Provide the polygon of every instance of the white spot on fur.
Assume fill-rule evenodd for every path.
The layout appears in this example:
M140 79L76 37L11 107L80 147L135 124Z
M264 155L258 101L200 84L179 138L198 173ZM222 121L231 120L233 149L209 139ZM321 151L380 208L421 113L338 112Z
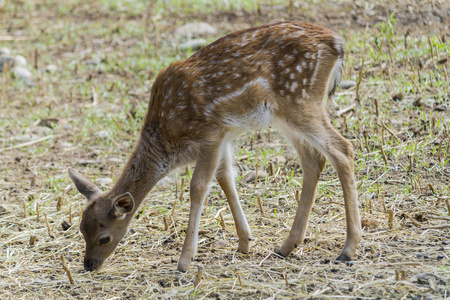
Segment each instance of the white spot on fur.
M307 83L307 78L305 78L307 77L303 78L303 85L306 85Z
M267 79L260 77L256 79L246 83L242 88L234 92L224 96L217 98L216 100L220 102L223 101L231 99L241 95L248 90L249 87L253 85L258 84L262 86L264 88L268 90L270 89L270 85Z
M292 91L290 92L295 92L296 88L297 88L298 84L297 82L293 82L293 83L290 89Z
M302 95L303 99L309 99L309 95L307 94L305 89L302 89Z
M300 74L302 71L302 67L299 65L298 66L297 64L296 69Z
M319 47L317 61L315 67L314 72L311 78L311 84L312 86L315 82L316 77L319 70L319 66L320 62L321 54L322 49L320 48Z
M292 73L290 75L290 79L294 79L295 75L296 74Z

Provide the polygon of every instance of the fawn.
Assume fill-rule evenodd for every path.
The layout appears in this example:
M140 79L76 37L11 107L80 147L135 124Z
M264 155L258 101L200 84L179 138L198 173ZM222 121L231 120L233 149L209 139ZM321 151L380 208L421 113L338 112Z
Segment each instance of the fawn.
M83 212L80 228L86 242L84 268L90 271L100 268L105 259L111 254L125 234L134 215L143 200L156 183L173 169L191 162L196 162L190 185L190 212L185 240L178 266L179 271L187 271L196 252L200 217L208 186L214 175L226 195L234 220L239 240L237 250L248 254L251 232L238 198L232 170L232 156L230 144L235 137L243 132L272 125L284 134L295 148L299 156L304 175L300 200L292 228L286 240L276 252L282 256L286 256L303 241L319 178L327 157L336 170L342 186L346 212L347 236L344 248L337 260L347 261L354 257L362 234L354 174L352 145L331 126L325 109L324 98L333 95L341 77L344 54L342 42L337 35L328 29L306 23L294 22L281 22L274 24L264 25L228 34L200 50L184 61L173 63L159 73L152 86L148 109L137 143L114 187L108 192L103 192L94 184L70 168L68 172L78 190L89 200Z

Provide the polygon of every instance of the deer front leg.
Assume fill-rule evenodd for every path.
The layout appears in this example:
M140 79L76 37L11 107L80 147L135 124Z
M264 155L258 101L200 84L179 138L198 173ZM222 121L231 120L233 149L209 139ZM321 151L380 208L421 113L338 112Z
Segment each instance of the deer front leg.
M213 148L209 148L207 149L201 149L192 178L190 186L190 212L188 225L186 231L186 235L180 259L178 263L178 270L184 272L189 269L191 260L195 255L197 247L199 224L204 200L208 191L208 186L213 176L217 166L218 158L217 149Z
M288 237L282 245L276 252L283 256L287 256L294 249L303 242L307 226L308 219L311 211L315 196L318 180L326 162L326 157L316 150L306 145L302 145L302 140L297 140L293 143L300 158L302 168L304 176L303 177L303 182L301 195L293 225Z
M239 239L238 250L243 253L248 253L250 244L249 242L251 238L251 231L239 201L238 195L236 190L232 168L232 160L229 145L225 145L224 148L219 166L216 172L216 179L223 190L227 199L235 222L237 234Z

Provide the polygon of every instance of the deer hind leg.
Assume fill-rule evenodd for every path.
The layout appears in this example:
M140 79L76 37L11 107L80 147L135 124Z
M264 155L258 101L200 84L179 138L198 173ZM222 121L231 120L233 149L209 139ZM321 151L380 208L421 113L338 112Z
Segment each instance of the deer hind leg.
M216 179L223 190L227 198L234 220L239 241L238 250L243 253L248 253L250 244L249 242L251 238L251 231L239 201L238 195L236 190L232 166L231 154L229 144L224 144L221 159L216 174Z
M287 256L290 252L303 242L305 235L308 220L315 197L316 189L319 177L324 167L326 159L324 155L319 152L315 149L307 145L299 138L290 138L291 141L295 147L299 156L303 172L303 183L301 195L294 221L294 222L288 237L279 249L275 251L282 256Z
M190 211L188 225L186 231L186 235L182 251L178 265L178 270L184 272L189 269L191 260L195 255L197 247L199 223L204 201L208 191L208 186L212 178L217 167L219 154L218 155L219 147L207 147L198 152L202 154L197 159L196 167L191 179L190 188Z
M325 115L321 120L315 123L314 129L303 131L306 140L311 145L326 155L330 159L331 163L337 172L343 191L345 205L347 229L347 236L345 245L341 254L336 260L349 261L355 256L357 248L362 236L361 223L358 208L358 199L354 174L354 169L353 148L350 142L340 135L329 123Z

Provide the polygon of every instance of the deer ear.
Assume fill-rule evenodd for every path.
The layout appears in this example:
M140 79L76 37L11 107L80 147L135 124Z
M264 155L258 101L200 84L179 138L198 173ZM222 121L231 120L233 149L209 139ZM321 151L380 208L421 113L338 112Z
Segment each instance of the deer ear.
M94 184L80 174L73 170L73 169L69 168L68 171L69 175L71 179L75 185L78 191L86 197L88 201L92 200L92 199L96 194L101 193L101 190Z
M125 218L127 214L129 214L134 210L135 204L134 200L131 194L127 192L127 193L124 194L118 197L114 202L113 214L116 218L120 219L124 219Z

